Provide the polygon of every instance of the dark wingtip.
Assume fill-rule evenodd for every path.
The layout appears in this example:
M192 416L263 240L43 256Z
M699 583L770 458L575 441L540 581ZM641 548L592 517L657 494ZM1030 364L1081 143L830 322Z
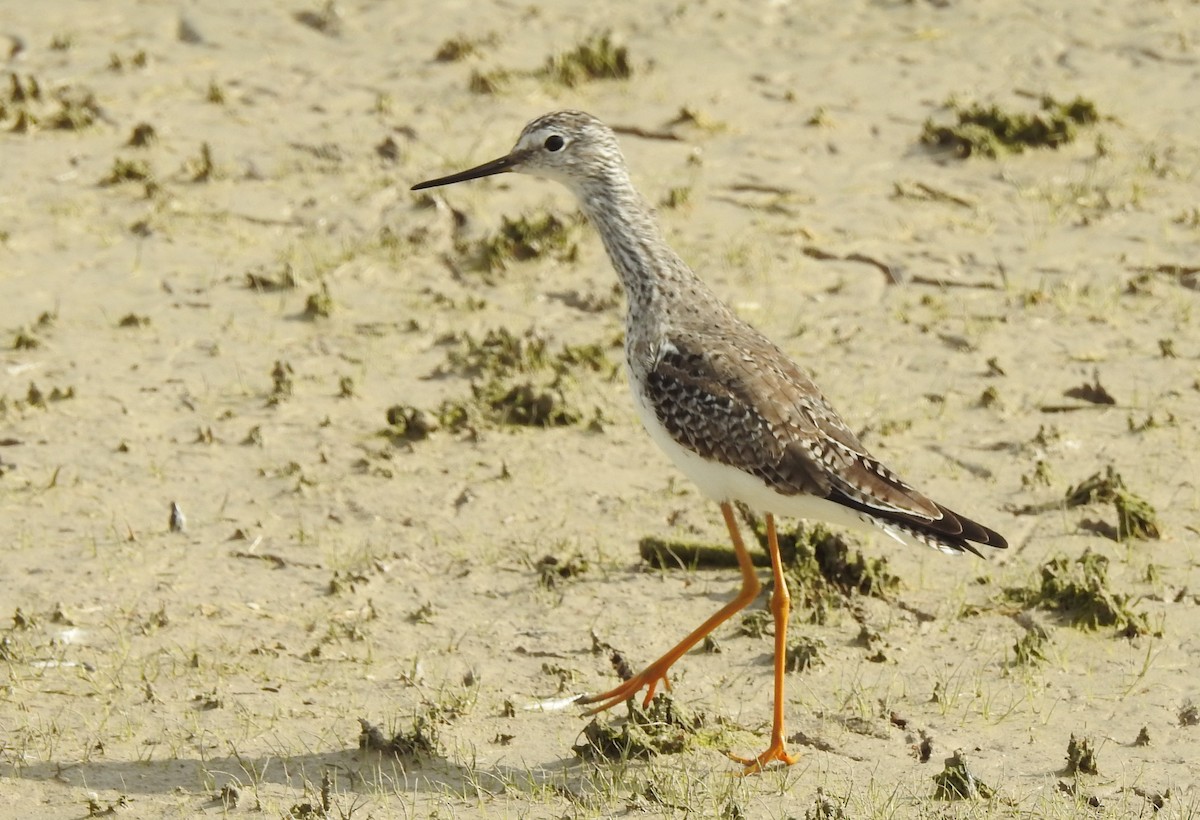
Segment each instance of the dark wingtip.
M969 552L981 558L985 557L976 546L984 546L996 549L1006 549L1009 543L1003 536L991 529L935 503L942 515L940 519L932 520L912 515L870 507L834 489L826 498L830 500L883 521L891 522L902 527L932 547L944 551Z
M1007 549L1008 543L1005 538L995 531L968 518L938 505L945 519L957 522L961 529L960 537L967 549L977 555L983 556L973 547L972 543L990 547L996 549Z
M923 531L926 537L937 544L955 550L959 553L970 553L980 558L987 558L977 547L983 546L998 549L1007 549L1008 544L1005 538L995 531L972 520L938 505L938 509L943 513L942 519L936 522L915 522L910 519L907 523L915 531Z
M976 548L974 544L968 541L964 541L955 545L960 553L970 553L980 558L985 558L985 556Z

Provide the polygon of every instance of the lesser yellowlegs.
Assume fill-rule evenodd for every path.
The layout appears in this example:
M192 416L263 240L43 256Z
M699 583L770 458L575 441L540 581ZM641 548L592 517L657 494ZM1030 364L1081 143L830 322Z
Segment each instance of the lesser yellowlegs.
M613 131L595 117L579 111L561 111L530 121L509 154L474 168L413 186L417 190L513 171L557 180L573 191L586 215L597 229L626 293L625 349L629 378L638 414L656 444L720 507L741 568L742 586L738 595L648 668L609 691L579 699L599 712L628 700L645 688L647 706L673 663L758 595L760 585L738 528L731 503L740 501L764 513L774 586L771 604L775 627L773 728L768 749L752 759L736 758L749 774L776 760L791 765L797 758L786 751L784 733L784 667L789 599L780 558L774 515L780 514L850 526L876 528L902 543L929 546L947 553L978 552L975 544L1004 549L1007 541L996 532L947 509L908 485L867 452L808 376L771 341L737 317L668 246L650 207L634 188Z

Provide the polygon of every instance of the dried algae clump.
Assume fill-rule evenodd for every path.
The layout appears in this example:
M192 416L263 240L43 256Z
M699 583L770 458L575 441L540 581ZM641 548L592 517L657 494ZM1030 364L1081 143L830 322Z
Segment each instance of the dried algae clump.
M850 558L850 549L844 537L823 527L812 527L809 536L814 549L813 558L822 576L845 595L858 594L885 599L888 593L898 588L900 579L888 571L886 558L866 559L860 549ZM798 548L795 564L799 564L802 554Z
M463 60L471 56L478 54L480 41L463 36L456 36L443 41L436 51L434 59L439 62L455 62Z
M955 800L980 798L989 799L994 796L995 790L978 779L968 768L966 755L961 750L945 760L943 771L933 776L935 784L934 798L944 800Z
M890 572L886 558L867 559L859 550L852 555L847 539L820 524L810 525L798 521L792 529L779 528L777 535L787 583L795 605L811 609L809 621L822 624L829 608L843 606L846 599L856 594L884 598L899 587L901 580ZM638 542L642 559L654 568L724 568L737 566L736 554L730 546L658 538L647 535ZM746 508L739 506L764 552L768 549L765 523ZM750 556L756 566L770 566L766 555L756 552Z
M464 401L445 401L436 413L438 425L453 432L484 424L500 426L557 427L582 423L587 416L576 404L573 375L583 370L613 376L618 369L600 344L564 345L557 353L550 350L545 339L532 330L518 335L505 328L488 331L481 339L466 333L449 337L450 348L443 363L432 372L431 377L460 376L471 379L471 398ZM400 437L410 441L415 439L406 433ZM387 429L384 434L395 435L395 429ZM389 416L389 426L397 423Z
M1090 740L1086 738L1078 738L1072 733L1067 748L1067 764L1065 773L1069 775L1084 774L1099 775L1096 753Z
M859 594L882 598L899 587L899 578L888 571L886 558L868 559L858 550L852 558L846 538L819 524L808 526L799 521L793 529L780 528L777 533L781 556L793 595L808 606L831 590L843 596ZM738 566L735 552L728 546L646 536L639 541L642 559L655 568L725 568ZM755 516L743 510L760 545L767 550L766 526ZM757 567L769 566L769 559L765 554L753 553L751 559Z
M436 731L432 722L420 715L414 722L410 732L398 732L389 737L378 727L363 719L359 719L360 726L359 749L366 751L372 751L404 759L437 757Z
M1096 503L1112 503L1116 509L1118 520L1118 536L1121 541L1131 538L1156 539L1162 538L1155 508L1143 499L1128 490L1123 479L1110 464L1103 474L1096 473L1066 492L1066 507L1073 507Z
M546 555L539 559L534 566L538 573L540 586L549 589L554 589L562 582L583 574L589 571L591 565L586 558L577 553L567 558L560 558L554 555Z
M1052 501L1019 508L1018 514L1038 514L1053 510L1096 504L1113 504L1117 517L1117 527L1105 522L1082 522L1082 528L1101 533L1112 540L1125 541L1132 538L1157 539L1163 537L1155 508L1148 502L1128 489L1123 479L1110 464L1104 472L1094 474L1078 484L1068 489L1062 501ZM1035 438L1035 443L1041 443Z
M271 372L272 388L267 400L270 406L275 406L293 395L294 389L294 371L289 363L281 360L276 360Z
M129 137L125 144L130 147L146 147L157 141L158 137L157 130L149 123L141 122L133 128Z
M262 267L249 271L245 275L245 283L247 288L265 293L282 291L294 289L299 286L300 281L290 263L285 262L274 272Z
M848 816L842 804L825 795L822 787L818 786L812 806L805 810L804 820L848 820Z
M484 72L476 69L472 71L468 83L468 88L472 93L484 95L492 95L500 93L508 84L512 78L511 72L501 69Z
M1009 599L1025 606L1033 606L1059 613L1072 625L1082 629L1094 630L1103 627L1115 627L1126 637L1153 634L1144 613L1134 611L1130 603L1130 596L1114 592L1110 589L1107 571L1109 562L1105 556L1087 550L1079 558L1072 560L1062 555L1052 558L1040 568L1040 586L1034 587L1005 589L1005 594Z
M526 261L547 256L563 262L576 259L578 247L574 239L576 225L546 212L531 215L514 218L503 217L498 231L478 242L471 255L475 266L480 270L491 273L505 270L510 261Z
M424 439L439 428L439 422L432 414L414 407L403 405L394 405L386 410L386 417L389 427L386 434L405 441L416 441Z
M561 389L554 385L540 386L528 381L508 384L498 380L472 386L474 397L480 404L491 411L491 421L503 425L542 427L568 426L580 422L583 417L582 413L571 406Z
M549 58L542 73L551 79L568 87L575 87L586 81L605 79L626 79L633 74L627 48L614 43L610 32L602 32L581 43L572 50Z
M653 569L695 569L738 568L738 563L736 555L731 547L725 544L717 544L671 539L665 539L654 536L645 536L639 540L639 550L641 558ZM755 566L762 567L769 566L769 557L761 553L754 553L751 557Z
M629 701L629 718L617 725L593 719L582 732L582 741L573 747L574 753L582 759L591 761L606 760L614 761L644 759L657 755L681 753L691 746L698 730L704 725L704 716L691 713L677 705L669 694L661 693L654 697L648 708L643 709L633 700Z
M154 175L148 162L140 159L126 159L118 157L114 161L108 175L102 178L98 184L102 187L114 186L126 182L150 182L154 181Z
M102 110L93 93L88 89L80 87L66 87L54 93L60 108L45 119L45 124L51 129L79 131L90 127L102 114Z
M445 364L435 371L435 375L454 374L471 377L487 376L493 378L517 372L528 373L547 368L551 363L551 356L548 352L546 339L531 330L519 335L505 328L487 331L480 340L465 332L457 338L457 344L447 352Z
M306 299L305 306L301 314L302 319L313 321L331 316L334 310L334 301L326 284L322 283L319 291L309 294Z
M1026 631L1015 643L1013 648L1014 656L1014 663L1019 666L1035 666L1046 660L1045 648L1049 642L1049 637L1045 630L1037 627Z
M1027 148L1044 147L1055 148L1073 141L1077 136L1079 127L1095 124L1100 117L1094 103L1082 97L1063 103L1049 96L1042 96L1039 111L1032 113L1021 113L1005 111L995 104L986 106L977 103L962 105L952 101L948 104L958 121L952 125L939 125L927 119L921 137L922 144L950 149L963 158L979 154L991 158L1011 153L1021 153Z
M768 610L753 610L743 613L736 629L736 634L746 637L755 638L761 638L771 634L774 625L772 615Z
M1190 699L1184 703L1179 712L1178 717L1178 724L1182 727L1188 727L1200 725L1200 707L1197 707Z
M447 368L473 378L472 395L478 405L484 409L487 420L497 424L540 427L568 426L582 421L584 414L569 401L564 390L572 370L583 365L593 369L601 367L606 357L598 348L589 355L581 348L566 346L557 354L550 353L543 338L531 332L518 336L503 328L489 333L480 341L464 335L463 346L447 355ZM541 378L530 378L540 373Z
M63 86L45 94L39 81L34 75L26 75L24 79L15 72L10 72L7 95L0 91L0 122L11 117L14 123L7 129L16 133L31 133L42 127L54 130L66 130L79 131L89 128L104 114L103 109L92 91L84 86L72 85ZM52 103L57 103L57 109L48 112L44 109Z
M822 639L806 636L801 636L795 640L786 648L785 669L789 672L802 672L824 664L821 654L826 645Z
M824 622L828 608L844 605L846 600L855 594L883 598L899 587L899 578L889 572L886 558L866 558L859 549L852 554L846 538L821 524L809 525L799 521L791 530L784 529L777 532L786 579L795 603L811 610L809 621L816 623ZM755 534L765 548L766 528L754 520L753 525Z

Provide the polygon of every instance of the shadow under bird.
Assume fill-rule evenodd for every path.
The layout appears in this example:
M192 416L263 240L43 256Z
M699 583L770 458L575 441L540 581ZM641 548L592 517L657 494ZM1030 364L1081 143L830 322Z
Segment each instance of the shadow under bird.
M799 758L786 752L784 734L784 663L790 599L783 574L774 516L778 514L880 531L905 544L928 546L946 553L979 553L977 545L1003 549L1008 545L1000 534L946 508L904 482L864 448L803 369L791 361L777 345L743 321L705 285L668 245L649 205L634 187L613 131L597 118L580 111L559 111L530 121L509 154L465 171L414 185L417 191L511 171L556 180L571 190L601 238L626 294L625 350L629 379L638 414L652 438L705 495L719 503L740 565L743 586L732 600L646 669L607 692L580 697L579 703L596 705L590 715L631 699L644 688L647 706L673 663L756 597L761 587L738 528L732 504L739 501L764 514L774 587L770 606L775 622L773 725L768 749L753 758L734 757L750 774L773 762L792 764Z

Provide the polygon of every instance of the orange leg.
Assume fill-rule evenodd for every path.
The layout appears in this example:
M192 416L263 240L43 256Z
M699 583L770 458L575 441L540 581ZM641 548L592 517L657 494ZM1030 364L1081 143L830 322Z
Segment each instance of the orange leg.
M648 707L660 682L669 690L670 686L666 676L668 670L675 662L715 629L754 600L761 588L748 553L740 535L732 507L729 503L721 503L721 509L731 537L742 575L742 587L736 597L709 618L668 652L639 673L615 688L600 694L581 697L578 702L582 704L599 704L585 714L592 715L632 699L643 688L647 689L643 705ZM777 673L776 689L777 695L776 731L782 733L782 680ZM782 588L777 544L773 550L773 564L776 568L776 589ZM773 546L775 544L773 519L768 519ZM787 602L785 589L784 608L784 622L786 623ZM777 672L782 673L782 661L777 657ZM778 746L782 752L782 738Z
M784 578L774 518L770 513L765 516L774 585L771 604L775 627L774 664L774 698L773 725L770 744L767 750L755 758L730 757L745 766L744 775L760 772L768 763L778 761L788 765L794 764L799 758L786 752L784 745L784 678L786 654L786 636L790 605L790 596Z

